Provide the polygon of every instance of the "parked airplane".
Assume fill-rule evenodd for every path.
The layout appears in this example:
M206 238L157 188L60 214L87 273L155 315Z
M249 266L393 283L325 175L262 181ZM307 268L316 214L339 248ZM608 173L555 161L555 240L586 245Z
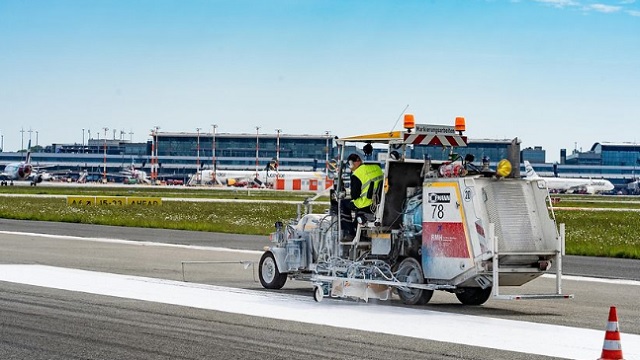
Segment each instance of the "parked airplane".
M128 168L120 172L127 178L127 183L148 184L152 183L148 177L147 178L147 173L142 170L136 169L133 164Z
M31 181L31 186L35 186L43 180L42 173L38 172L36 168L31 163L30 142L29 144L29 149L27 152L26 160L21 162L7 164L1 174L0 172L0 186L14 185L14 181Z
M547 187L550 191L565 192L575 192L584 191L589 194L593 194L605 191L610 191L614 189L614 185L609 181L605 179L577 178L547 177L540 177L534 170L529 161L524 160L526 174L525 178L531 180L545 180Z
M265 169L260 171L219 170L215 172L212 170L202 170L191 176L187 185L208 184L212 184L231 186L245 186L268 187L272 187L277 177L283 179L314 179L321 180L325 178L325 173L317 171L277 171Z

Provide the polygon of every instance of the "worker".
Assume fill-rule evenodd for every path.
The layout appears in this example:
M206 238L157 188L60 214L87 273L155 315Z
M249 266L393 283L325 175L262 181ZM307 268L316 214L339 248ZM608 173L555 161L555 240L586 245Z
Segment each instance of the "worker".
M351 169L350 187L351 199L342 199L341 204L341 227L344 234L343 241L350 241L355 237L356 229L352 215L352 211L359 212L374 213L374 197L377 195L382 183L383 177L383 172L380 166L376 164L364 164L359 155L352 153L347 159L349 168Z

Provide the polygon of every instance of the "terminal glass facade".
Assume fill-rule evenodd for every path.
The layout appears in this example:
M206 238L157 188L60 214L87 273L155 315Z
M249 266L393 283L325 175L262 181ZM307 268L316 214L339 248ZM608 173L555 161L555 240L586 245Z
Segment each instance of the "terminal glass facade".
M467 147L459 147L453 148L453 152L459 155L463 158L468 154L472 154L479 163L483 157L487 157L491 162L496 162L507 157L508 147L512 142L509 140L479 140L469 139ZM416 146L413 150L412 157L419 159L423 158L426 156L433 160L449 160L450 149L446 148L434 146Z

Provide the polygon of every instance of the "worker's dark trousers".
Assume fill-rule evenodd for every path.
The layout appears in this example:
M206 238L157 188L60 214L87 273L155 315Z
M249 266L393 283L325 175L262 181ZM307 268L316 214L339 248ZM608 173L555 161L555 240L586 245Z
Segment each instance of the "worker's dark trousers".
M355 236L356 230L352 215L352 211L356 209L350 199L340 199L340 216L341 228L343 232L344 236Z

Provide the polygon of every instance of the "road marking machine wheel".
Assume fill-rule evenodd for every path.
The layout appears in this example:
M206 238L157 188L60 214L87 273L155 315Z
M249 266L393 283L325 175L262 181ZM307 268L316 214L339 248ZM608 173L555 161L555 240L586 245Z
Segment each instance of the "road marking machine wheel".
M403 260L398 267L396 278L401 282L404 282L418 284L424 284L424 278L420 264L416 259L410 257ZM430 300L433 294L433 290L428 290L413 288L409 288L405 290L398 289L398 294L404 303L408 305L424 305Z
M469 287L465 288L462 288L462 291L454 293L461 303L465 305L481 305L487 301L491 295L492 291L491 287L484 289L477 287Z
M271 252L265 252L262 256L259 265L259 278L261 283L264 288L269 289L280 289L285 285L287 278L287 274L281 274L277 266L274 256Z

